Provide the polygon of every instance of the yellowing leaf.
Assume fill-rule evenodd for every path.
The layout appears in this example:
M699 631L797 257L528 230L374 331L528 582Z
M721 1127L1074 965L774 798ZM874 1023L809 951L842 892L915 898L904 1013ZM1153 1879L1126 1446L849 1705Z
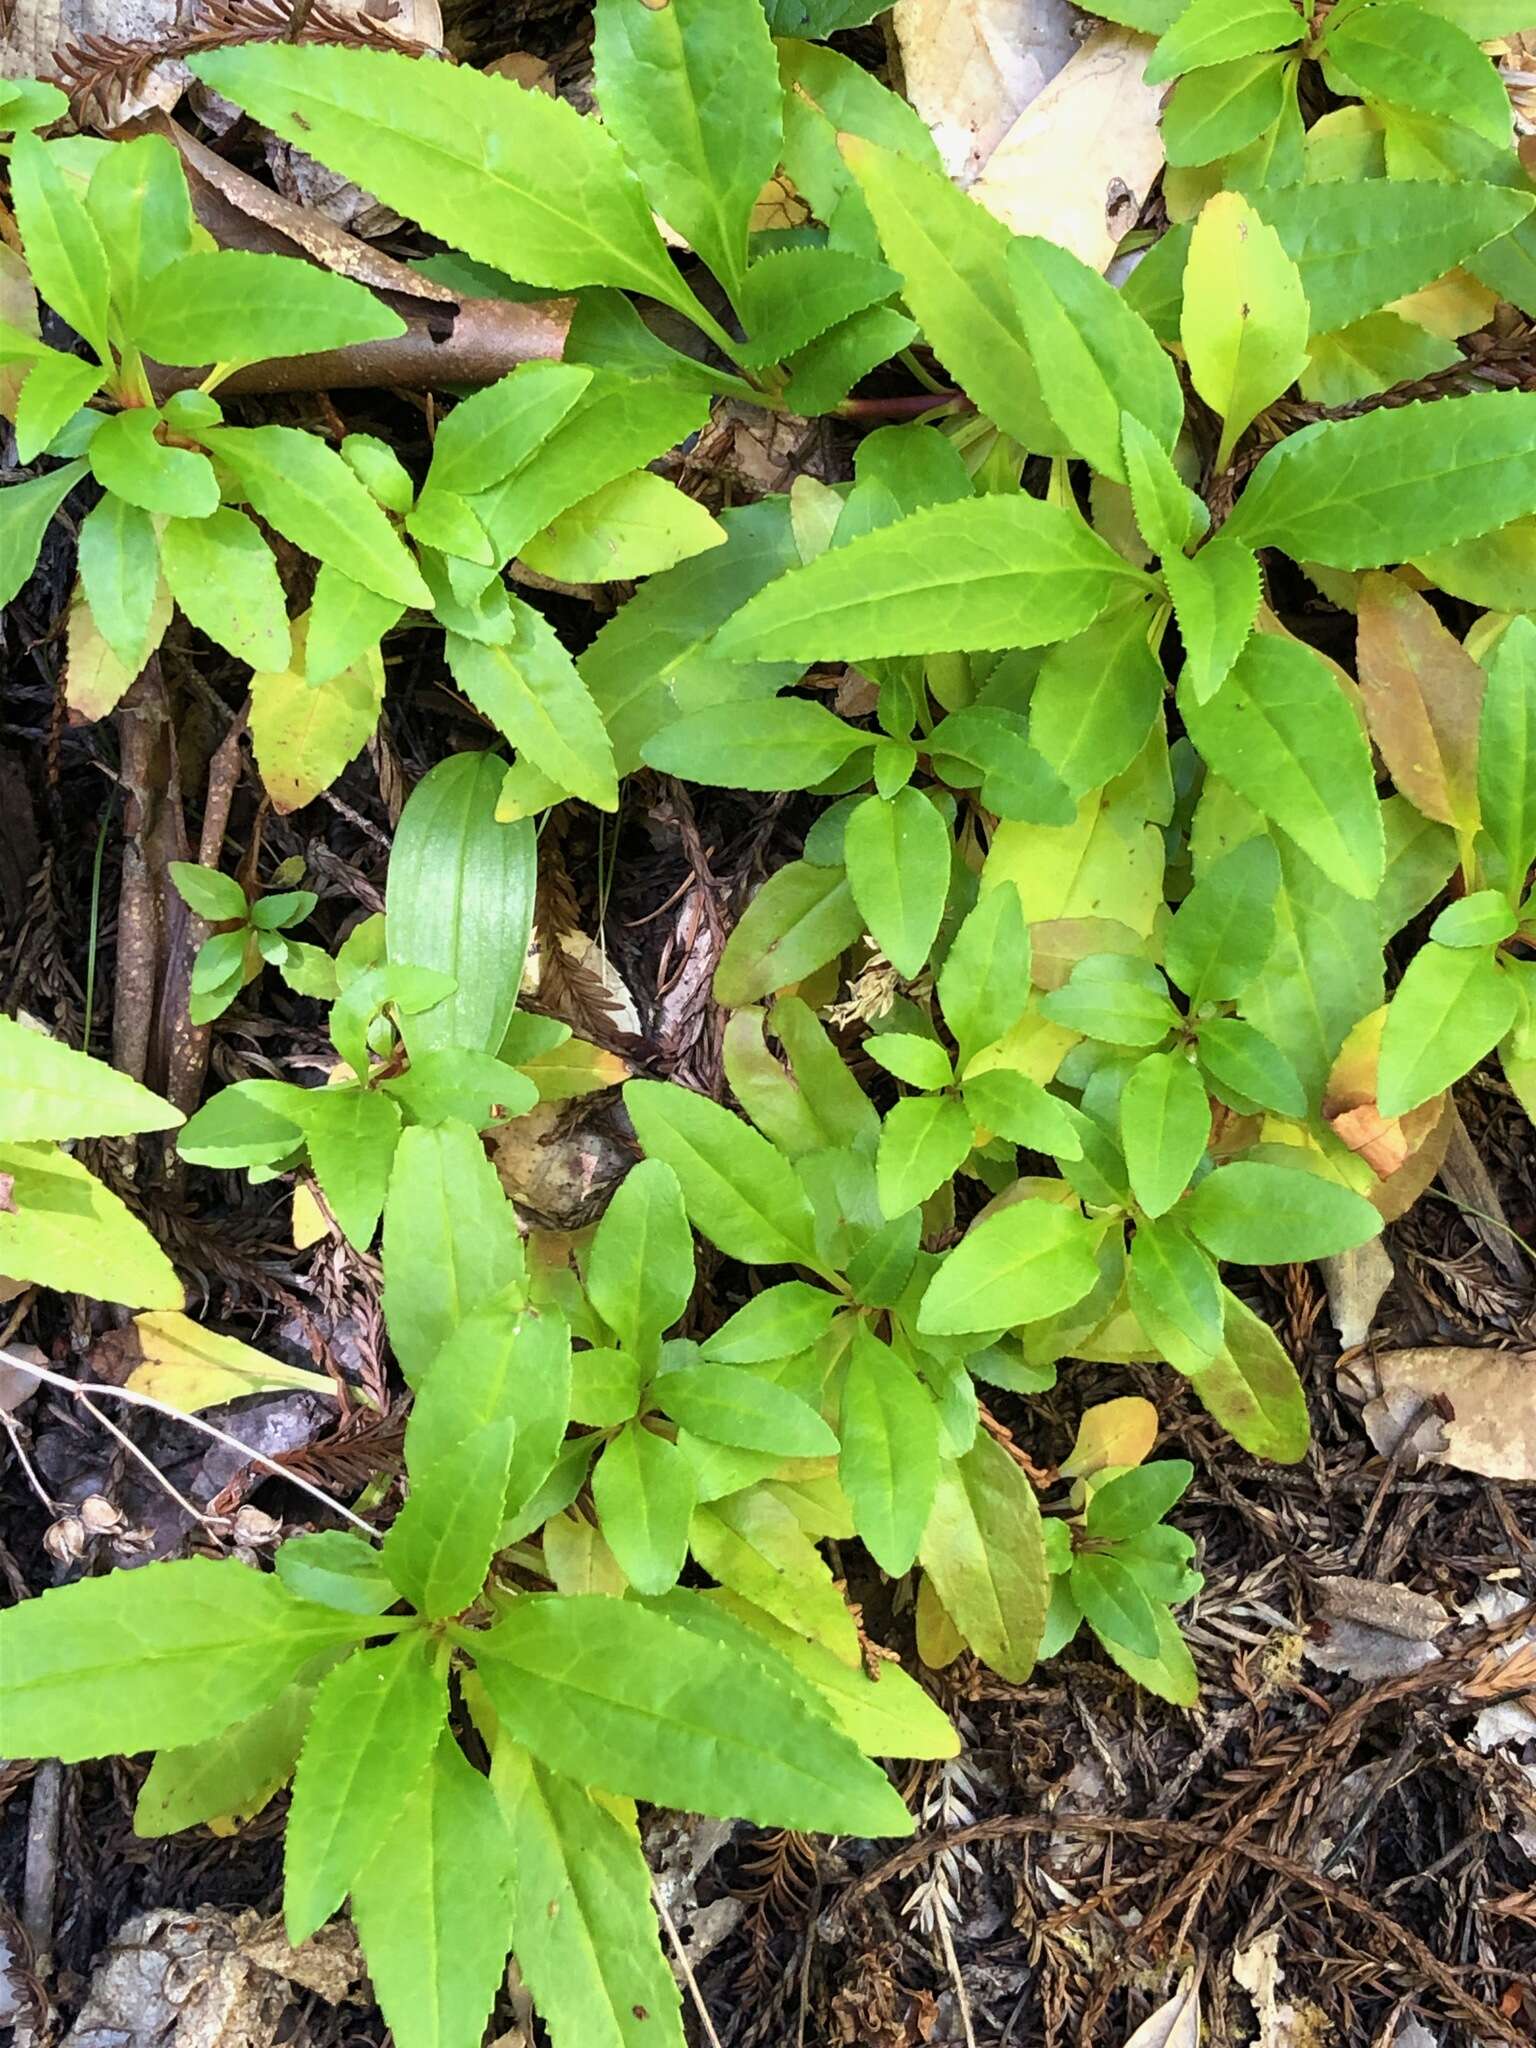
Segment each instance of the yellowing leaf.
M1358 666L1363 702L1372 734L1399 790L1424 816L1470 834L1478 825L1477 765L1479 725L1485 682L1484 671L1440 620L1431 605L1394 574L1369 573L1361 581L1358 614Z
M1306 367L1309 313L1300 275L1278 238L1240 194L1223 191L1207 203L1195 225L1185 271L1181 335L1195 390L1224 420L1216 466L1224 468L1240 435L1263 408L1281 395Z
M129 1390L145 1394L183 1413L195 1413L248 1394L293 1389L335 1398L334 1385L326 1375L281 1364L236 1339L206 1330L179 1312L142 1313L133 1320L141 1357L125 1383Z
M1086 1478L1109 1467L1130 1467L1140 1464L1152 1451L1158 1435L1158 1415L1153 1403L1140 1397L1123 1397L1094 1405L1082 1415L1071 1455L1059 1468L1064 1477Z
M251 728L258 765L275 809L285 814L302 808L328 787L361 749L374 732L383 698L383 664L377 647L322 685L310 686L304 672L303 629L296 631L293 664L286 670L254 675L251 682Z

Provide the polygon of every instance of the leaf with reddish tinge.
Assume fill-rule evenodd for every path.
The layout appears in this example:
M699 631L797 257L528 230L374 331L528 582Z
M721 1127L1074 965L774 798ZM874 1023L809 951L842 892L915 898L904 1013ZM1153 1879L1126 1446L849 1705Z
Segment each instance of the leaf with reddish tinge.
M1400 792L1425 816L1468 833L1478 826L1478 735L1485 680L1482 668L1443 624L1428 601L1392 574L1370 573L1361 580L1358 616L1358 668L1363 702L1371 732Z

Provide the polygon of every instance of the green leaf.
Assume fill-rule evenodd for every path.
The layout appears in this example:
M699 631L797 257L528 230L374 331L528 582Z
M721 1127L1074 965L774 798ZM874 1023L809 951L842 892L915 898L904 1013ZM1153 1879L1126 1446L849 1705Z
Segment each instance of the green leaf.
M692 1225L729 1256L753 1264L806 1264L816 1269L814 1225L810 1203L788 1162L768 1142L721 1106L678 1085L639 1080L625 1084L624 1100L644 1152L669 1164L677 1175Z
M224 1168L269 1165L299 1150L304 1139L298 1115L283 1113L302 1094L293 1084L250 1082L223 1089L194 1114L178 1137L178 1152L190 1163Z
M752 1661L638 1606L594 1596L521 1596L495 1628L474 1638L478 1673L503 1725L549 1766L605 1791L699 1812L745 1817L764 1825L868 1835L909 1834L913 1823L892 1787L849 1741ZM687 1707L706 1698L711 1704L706 1728Z
M1508 146L1511 136L1511 107L1500 75L1466 32L1416 6L1388 0L1383 4L1357 8L1330 28L1323 44L1324 72L1332 88L1373 101L1385 101L1457 124L1497 146Z
M515 1216L477 1134L466 1125L452 1124L404 1130L397 1147L384 1213L383 1254L385 1315L395 1356L409 1385L419 1386L445 1342L463 1318L523 1276L523 1257Z
M399 622L403 608L393 599L383 598L324 562L318 565L311 607L305 619L305 680L313 687L324 685L346 670L359 666L377 653L383 637Z
M1147 1334L1179 1372L1190 1374L1208 1365L1223 1348L1221 1289L1215 1264L1173 1218L1139 1221L1131 1247L1128 1275L1129 1305Z
M688 1554L690 1524L696 1504L696 1485L692 1465L676 1444L632 1421L616 1433L602 1449L590 1481L603 1536L629 1583L642 1595L660 1595L670 1590L677 1582Z
M591 1303L628 1351L639 1352L652 1345L683 1315L693 1289L695 1266L693 1245L677 1176L663 1160L647 1159L633 1167L613 1195L594 1236L586 1263L586 1287Z
M1378 1077L1378 1103L1383 1117L1399 1117L1452 1085L1472 1069L1513 1026L1519 1009L1515 986L1491 952L1455 948L1432 942L1425 944L1410 963L1392 999L1383 1032Z
M933 348L984 413L1027 449L1052 455L1070 452L1045 403L1031 342L1009 265L1010 235L1003 223L950 183L940 170L844 133L838 143L873 216L886 257L905 281L904 299Z
M904 1097L887 1113L882 1126L876 1166L880 1208L887 1219L896 1219L921 1204L953 1175L972 1150L972 1118L955 1098L946 1094Z
M839 1478L852 1509L858 1535L883 1571L897 1578L913 1564L934 1502L939 1478L939 1425L934 1405L904 1360L860 1322L856 1327L841 1401Z
M270 1706L311 1658L364 1637L375 1624L294 1599L277 1579L231 1562L193 1559L153 1564L53 1589L0 1615L0 1679L7 1747L16 1756L56 1757L66 1762L200 1742Z
M1252 551L1224 534L1192 557L1169 555L1161 565L1186 653L1182 679L1198 704L1208 701L1224 682L1253 632L1261 597L1259 563Z
M1331 334L1314 334L1309 344L1309 365L1299 381L1302 396L1323 407L1342 407L1401 383L1414 382L1451 367L1462 359L1454 341L1433 335L1395 313L1382 310Z
M272 551L251 520L234 508L222 507L205 518L170 518L160 533L160 565L173 597L192 624L253 669L277 673L285 669L291 654L291 638L282 586Z
M1175 367L1143 320L1112 285L1070 251L1038 236L1015 237L1007 249L1008 274L1044 402L1052 419L1075 452L1089 460L1096 471L1122 483L1127 480L1122 458L1122 420L1128 415L1142 422L1162 449L1171 450L1183 423L1183 400Z
M524 1309L515 1285L463 1315L435 1357L413 1407L405 1441L411 1492L384 1545L383 1560L396 1584L422 1613L433 1619L457 1613L475 1600L484 1582L514 1490L519 1507L544 1479L563 1438L569 1411L569 1330L560 1314ZM513 1487L514 1452L525 1468ZM530 1431L538 1441L531 1447L523 1439Z
M1132 1571L1117 1556L1084 1551L1074 1558L1070 1579L1071 1591L1094 1633L1142 1657L1156 1656L1158 1639L1154 1610Z
M429 1768L378 1835L375 1854L353 1880L351 1912L367 1957L374 1992L398 2048L469 2048L481 2038L503 1978L509 1937L509 1902L515 1858L507 1826L487 1780L471 1767L449 1732L444 1732Z
M508 737L523 755L557 784L606 811L617 809L617 787L612 752L601 718L573 662L543 615L516 598L509 600L516 638L508 646L490 646L449 632L445 646L454 679L483 713Z
M1049 1594L1049 1575L1038 1503L1028 1479L1001 1444L983 1431L963 1458L942 1460L934 1507L920 1546L920 1560L945 1612L978 1657L1009 1683L1023 1683L1033 1667L1041 1637Z
M292 357L404 335L405 321L361 285L333 271L285 257L227 248L185 254L140 283L135 294L132 335L136 344L160 363L188 366Z
M0 1172L10 1177L7 1206L0 1208L0 1271L14 1280L139 1308L181 1310L185 1291L171 1263L142 1222L78 1161L53 1144L0 1144Z
M1290 0L1227 0L1194 0L1160 39L1147 64L1145 78L1148 85L1161 84L1191 70L1285 48L1301 39L1305 27Z
M1206 530L1210 517L1202 501L1187 486L1160 443L1135 415L1125 414L1121 422L1123 463L1137 525L1149 548L1166 562Z
M1272 840L1261 834L1234 847L1211 865L1176 911L1164 939L1164 960L1169 975L1188 998L1192 1010L1241 996L1265 965L1276 941L1274 907L1280 883L1280 863Z
M836 223L838 244L872 257L880 255L880 239L869 207L841 150L841 139L852 134L937 172L942 169L939 151L928 128L915 109L852 58L814 44L786 39L778 44L785 133L783 168L823 224Z
M986 892L959 926L938 975L938 992L944 1019L959 1045L961 1073L975 1053L1001 1039L1023 1014L1029 998L1031 960L1029 931L1017 889L1006 881Z
M1139 1207L1149 1216L1161 1216L1177 1202L1204 1156L1211 1132L1211 1114L1206 1092L1192 1063L1180 1053L1152 1053L1138 1062L1125 1083L1120 1102L1121 1142L1132 1189Z
M260 1811L290 1777L302 1742L314 1692L308 1685L290 1685L274 1704L207 1740L160 1751L140 1789L133 1815L134 1834L144 1839L161 1839L198 1825L237 1815L243 1820Z
M1302 643L1266 633L1252 636L1218 693L1202 706L1186 695L1182 706L1190 735L1206 763L1262 814L1294 838L1329 879L1352 896L1367 900L1375 895L1384 874L1384 842L1369 749L1354 712L1325 661Z
M98 631L126 670L138 674L147 656L159 576L158 548L152 522L144 512L107 493L80 525L77 562L81 585Z
M1476 396L1475 403L1382 408L1345 421L1319 423L1288 437L1259 464L1226 530L1253 547L1278 546L1297 559L1348 570L1379 567L1473 538L1536 511L1536 393L1509 392Z
M890 799L872 796L859 805L849 820L844 845L849 886L873 936L895 968L905 979L914 979L925 963L939 928L950 881L951 842L949 829L936 807L919 791L907 786Z
M401 1115L396 1103L382 1094L357 1088L311 1089L304 1116L304 1130L311 1161L336 1222L356 1249L365 1252L371 1242L383 1207L396 1145L401 1131Z
M10 152L11 199L35 289L42 300L88 343L104 367L113 362L108 343L109 266L107 255L79 188L63 167L66 144L46 144L29 133L17 135Z
M1065 638L1089 624L1126 582L1143 580L1071 511L1027 497L998 496L926 508L841 546L770 584L721 630L715 645L733 658L817 661L1038 645Z
M825 1646L797 1634L726 1589L710 1590L702 1596L711 1608L757 1634L808 1683L824 1709L866 1756L943 1757L959 1754L959 1737L942 1710L900 1666L883 1661L875 1677L847 1665Z
M547 1769L520 1746L502 1737L493 1746L491 1782L516 1848L512 1894L512 1938L521 1973L555 2039L588 2048L685 2048L679 2013L679 1992L659 1942L649 1871L634 1822L572 1780Z
M771 1452L788 1459L826 1456L836 1450L836 1440L828 1426L808 1403L771 1379L740 1366L704 1363L662 1373L653 1383L654 1399L680 1426L712 1441L747 1449Z
M187 183L178 151L164 135L146 134L116 144L98 161L86 191L86 204L108 258L112 303L130 337L136 340L135 317L138 292L158 271L188 253L193 246L194 224Z
M1224 421L1215 466L1225 469L1237 440L1262 409L1283 393L1307 365L1308 309L1301 278L1276 235L1239 193L1223 191L1207 202L1195 224L1185 270L1181 333L1193 388Z
M1327 1257L1356 1247L1381 1234L1382 1218L1369 1202L1349 1189L1305 1168L1238 1160L1219 1167L1202 1181L1181 1209L1181 1218L1216 1258L1256 1265L1279 1265Z
M612 480L565 510L519 550L528 568L557 581L594 583L637 578L668 570L683 560L724 544L725 531L702 505L662 477L642 468Z
M740 352L743 360L759 367L785 360L898 290L901 280L884 265L844 248L807 244L778 250L755 260L733 295L747 339Z
M886 1071L913 1087L926 1092L947 1088L955 1076L949 1055L937 1041L914 1032L884 1031L865 1040L864 1051Z
M69 108L67 96L57 87L39 79L13 79L0 80L0 130L10 133L51 125L65 116Z
M964 1082L965 1107L975 1121L1011 1144L1022 1145L1066 1161L1082 1158L1082 1142L1063 1105L1029 1076L1004 1066L981 1071Z
M1515 617L1500 636L1486 664L1487 681L1484 694L1477 759L1478 794L1483 829L1504 862L1504 884L1514 898L1522 889L1536 854L1536 624L1528 617Z
M1116 1542L1135 1536L1158 1523L1184 1493L1193 1479L1193 1466L1182 1458L1145 1463L1096 1488L1089 1502L1085 1519L1088 1536Z
M1029 725L1022 715L992 704L964 707L944 718L927 738L931 754L944 779L958 786L970 787L979 780L981 803L1003 818L1056 826L1070 824L1076 809L1064 783L1042 753L1029 743Z
M88 470L84 461L72 461L54 472L0 489L0 604L8 605L31 577L48 528L63 501Z
M1195 1392L1211 1414L1253 1455L1293 1464L1304 1456L1310 1436L1306 1398L1293 1364L1271 1329L1225 1287L1221 1290L1225 1346L1215 1360L1189 1375Z
M156 438L157 415L141 408L105 418L93 437L90 452L91 470L106 491L143 510L201 522L218 509L220 489L208 457L198 451L166 445Z
M346 1530L329 1530L292 1537L279 1546L273 1561L277 1576L297 1597L355 1614L379 1614L394 1603L397 1596L381 1564L378 1551L358 1535Z
M861 1662L861 1650L855 1621L827 1564L789 1499L761 1485L751 1485L698 1509L692 1526L691 1543L696 1562L728 1589L768 1613L802 1637L815 1640L851 1669ZM852 1533L841 1501L838 1525Z
M1163 110L1162 133L1169 163L1179 167L1203 165L1245 148L1279 120L1294 89L1295 63L1284 56L1260 53L1203 68L1182 78Z
M168 864L168 873L182 900L199 916L212 924L237 918L243 924L249 915L250 907L245 890L234 877L222 874L216 869L178 860Z
M206 429L203 445L230 469L255 511L280 534L322 562L327 562L377 594L407 605L429 607L430 595L414 563L381 508L340 455L315 436L285 427Z
M379 1840L427 1772L445 1727L448 1707L446 1678L433 1643L417 1632L345 1659L320 1681L295 1775L284 1845L284 1916L289 1940L298 1946L340 1908L355 1878L371 1858Z
M370 51L251 44L198 56L196 74L267 126L459 249L529 284L563 288L602 282L647 294L687 311L690 300L655 228L643 191L611 136L596 122L584 121L568 103L469 67L424 67L409 57ZM550 164L560 163L561 177L551 182Z
M715 1001L735 1009L806 978L858 939L864 928L864 918L854 901L844 871L796 860L775 871L760 888L728 937L712 984Z
M1431 283L1524 220L1533 208L1529 194L1489 184L1369 178L1350 183L1304 184L1266 188L1252 195L1255 210L1275 229L1287 254L1299 269L1310 311L1312 336L1328 335Z
M518 554L560 515L609 484L652 461L702 426L710 401L695 378L654 374L637 376L611 371L596 371L589 386L532 459L502 483L475 497L470 504L491 537L495 559L504 562Z
M1163 669L1148 640L1153 614L1146 599L1115 607L1081 632L1047 651L1030 700L1029 737L1075 800L1126 770L1141 752L1161 708L1165 685ZM1257 564L1254 568L1255 610L1257 605ZM1180 567L1195 567L1176 556Z
M677 719L647 741L640 751L646 764L690 780L726 787L767 791L808 788L832 775L850 756L869 744L869 736L808 699L777 697L757 703L735 704Z
M825 1333L842 1305L840 1297L804 1282L790 1281L766 1289L752 1298L703 1343L703 1357L719 1363L746 1365L778 1360L807 1350Z
M462 495L485 491L519 470L575 406L592 381L592 372L580 363L526 362L495 383L461 400L439 423L433 441L429 481L432 487Z
M103 1060L92 1058L8 1017L0 1015L0 1140L76 1139L171 1129L183 1121L180 1111Z
M529 1113L540 1099L536 1083L523 1072L489 1054L461 1048L444 1047L413 1054L407 1072L382 1084L385 1091L403 1106L413 1124L437 1124L456 1119L478 1130Z
M1098 1276L1095 1255L1100 1232L1073 1207L1038 1199L1022 1199L983 1217L945 1258L927 1288L918 1312L917 1329L929 1335L959 1335L1005 1328L1051 1315L1071 1306L1092 1288Z
M399 819L390 859L386 893L387 941L391 960L437 969L455 979L454 991L414 1020L408 1037L413 1055L435 1048L462 1047L492 1053L499 1050L514 1012L531 935L536 864L536 836L532 821L498 824L495 814L506 762L493 753L455 754L437 764L413 790Z
M1169 998L1161 974L1145 960L1132 955L1090 954L1076 963L1067 982L1041 999L1041 1014L1054 1023L1114 1045L1150 1047L1159 1043L1181 1021Z
M649 202L705 261L734 298L746 269L748 228L757 197L778 166L782 139L778 74L774 50L759 0L607 0L597 19L593 56L596 92L605 125L640 178Z
M52 350L38 355L27 374L15 410L15 436L18 461L32 463L103 383L106 374L100 365Z

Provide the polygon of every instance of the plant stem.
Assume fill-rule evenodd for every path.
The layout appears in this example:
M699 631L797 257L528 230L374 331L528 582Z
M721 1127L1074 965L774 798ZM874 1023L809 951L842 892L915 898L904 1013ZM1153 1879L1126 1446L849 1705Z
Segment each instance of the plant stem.
M903 420L942 410L952 413L968 412L973 409L972 401L962 392L952 390L890 396L892 397L847 398L836 410L839 417L860 420Z

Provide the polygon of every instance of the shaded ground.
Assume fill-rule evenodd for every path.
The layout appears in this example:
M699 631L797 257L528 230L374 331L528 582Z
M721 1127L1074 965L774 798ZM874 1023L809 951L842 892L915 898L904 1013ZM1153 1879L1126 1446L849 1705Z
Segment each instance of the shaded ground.
M1123 2042L1191 1962L1201 1969L1207 2041L1265 2044L1530 2041L1536 2020L1536 1777L1517 1746L1478 1747L1490 1638L1472 1621L1451 1626L1439 1662L1368 1684L1308 1656L1329 1635L1316 1588L1341 1573L1430 1595L1450 1619L1480 1597L1494 1617L1536 1599L1536 1489L1384 1464L1333 1383L1337 1351L1317 1274L1296 1268L1259 1277L1254 1300L1305 1369L1317 1437L1306 1464L1284 1472L1252 1463L1195 1408L1172 1373L1076 1366L1048 1398L996 1408L1043 1466L1065 1455L1082 1408L1115 1393L1148 1392L1197 1477L1176 1518L1199 1538L1207 1589L1185 1618L1205 1687L1200 1710L1183 1714L1139 1693L1095 1652L1074 1648L1021 1688L964 1665L931 1681L968 1738L957 1764L916 1766L905 1786L926 1832L901 1852L754 1832L658 1837L674 1917L723 2045L979 2043L988 2048ZM143 938L122 858L197 833L244 679L179 623L138 720L70 730L57 686L71 550L55 545L5 622L0 687L0 1010L23 1006L75 1045L85 1040L87 968L96 953L90 1044L145 1033L158 1059L156 992L127 971ZM582 813L543 836L540 928L600 934L639 1008L641 1035L619 1034L590 974L570 969L545 983L543 1001L650 1072L717 1087L721 1018L706 997L714 957L747 889L799 846L807 800L743 802L641 775L616 825ZM152 1148L92 1147L90 1159L166 1236L211 1320L298 1362L328 1364L390 1403L375 1264L334 1242L295 1254L284 1187L167 1168ZM140 1843L128 1825L141 1766L121 1762L65 1772L57 1856L39 1890L56 1969L32 2016L52 2036L72 2019L100 1950L143 1907L275 1906L280 1876L281 1801L239 1836ZM233 792L226 859L302 855L322 900L314 935L332 941L381 902L390 829L410 781L449 750L485 739L422 635L395 643L381 736L331 793L291 821L266 813L247 758ZM194 1528L123 1447L68 1402L44 1393L19 1413L32 1469L0 1452L0 1572L12 1597L36 1593L79 1566L219 1539ZM1377 1343L1536 1343L1532 1261L1434 1196L1387 1233L1398 1276L1372 1332ZM245 1406L241 1426L320 1485L388 1484L398 1457L399 1415L322 1414L277 1397ZM307 1519L304 1499L160 1421L128 1420L127 1434L202 1507L253 1507L239 1533L255 1549ZM267 976L223 1021L212 1045L213 1078L304 1077L326 1053L320 1012ZM713 503L785 483L798 467L845 476L851 436L823 427L765 442L723 427L691 452L687 482ZM1536 1237L1536 1139L1498 1081L1478 1078L1459 1093L1463 1117L1515 1231ZM0 1332L65 1362L111 1363L102 1310L22 1298L0 1308ZM0 1931L19 1957L26 1832L37 1794L31 1766L0 1767ZM481 62L516 42L580 76L569 7L460 24ZM318 2044L380 2038L377 2014L299 1994L279 2037ZM588 1204L629 1156L611 1107L599 1101L580 1146ZM423 422L404 400L349 394L345 425L386 433L409 454ZM700 1326L723 1319L740 1275L701 1248ZM601 622L594 608L557 595L543 601L574 648ZM877 1638L908 1650L911 1620L858 1587ZM327 402L292 400L259 415L318 422ZM1271 1948L1284 1982L1267 1994L1262 1965Z

